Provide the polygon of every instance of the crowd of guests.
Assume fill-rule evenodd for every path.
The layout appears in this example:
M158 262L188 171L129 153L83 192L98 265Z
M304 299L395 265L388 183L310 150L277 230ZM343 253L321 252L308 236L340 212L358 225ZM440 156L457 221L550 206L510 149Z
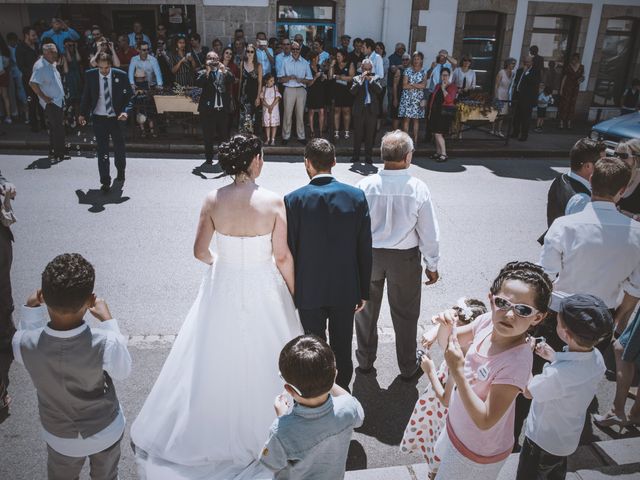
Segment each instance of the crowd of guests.
M237 29L228 46L216 37L208 47L198 33L169 35L165 25L157 25L155 32L144 32L141 22L135 21L129 31L104 33L98 24L80 34L61 19L54 18L47 31L42 24L23 28L21 40L15 33L8 33L6 42L0 35L0 113L7 124L22 118L35 131L46 128L46 109L30 81L34 66L49 43L57 48L49 61L57 68L63 98L55 102L60 108L51 119L57 122L61 116L68 127L76 126L86 69L97 67L98 54L109 53L113 67L126 71L135 95L136 114L132 120L142 137L158 135L158 119L152 95L164 88L183 87L188 90L202 85L201 74L207 71L207 55L215 52L215 71L220 64L231 73L208 93L221 96L222 104L213 107L218 114L216 129L202 123L207 162L211 162L215 144L227 139L232 131L263 135L267 145L273 145L279 135L285 145L291 140L293 127L298 141L305 143L308 131L312 138L330 136L336 141L343 137L353 143L353 162L359 162L363 142L365 162L370 163L373 140L386 123L411 134L415 144L419 140L421 124L426 124L427 141L433 138L437 150L431 157L438 161L447 161L445 138L451 133L456 101L478 89L472 57L464 55L459 62L442 49L433 61L426 60L421 52L409 53L403 43L397 43L389 56L383 42L343 35L337 47L326 45L323 37L305 38L299 33L292 38L268 38L264 32L258 32L255 39L246 37L242 29ZM549 105L558 107L559 129L572 127L579 88L584 79L584 69L578 54L573 54L566 65L560 66L552 59L546 65L536 46L532 46L518 69L514 58L507 59L495 79L493 92L489 92L498 107L498 115L490 132L499 137L505 137L504 117L510 110L513 114L512 138L527 141L534 108L536 117L535 132L542 132ZM640 82L634 81L623 97L623 113L637 110ZM56 158L61 153L52 145Z
M409 173L414 147L411 136L398 130L384 135L381 147L384 169L356 185L367 205L371 232L370 283L362 292L363 304L355 313L357 373L368 376L375 372L378 315L386 281L396 337L397 360L402 380L413 381L424 372L429 380L410 417L400 449L423 453L432 478L496 479L510 452L520 451L517 480L566 478L567 458L577 449L598 386L604 377L616 382L616 395L611 409L593 417L597 426L626 428L640 425L640 399L626 411L627 396L640 367L640 196L640 140L621 143L612 157L606 157L603 145L584 137L570 151L570 172L557 177L549 188L547 210L549 230L539 239L542 247L538 264L513 261L504 266L489 287L489 307L477 299L463 298L431 319L435 326L422 336L418 366L415 355L423 266L428 285L438 281L439 231L429 187ZM46 303L50 320L49 326L32 330L28 314L15 337L10 307L2 310L2 354L11 358L11 336L16 360L26 366L36 385L49 453L49 478L71 478L81 469L85 455L60 455L56 433L64 434L69 422L53 412L61 407L65 418L73 418L77 407L97 412L72 425L86 436L93 435L112 419L117 399L110 383L103 389L104 378L126 378L132 366L124 339L106 304L93 295L94 268L79 255L63 255L53 260L43 271L41 289L25 303L33 309ZM330 346L314 335L295 338L281 350L280 375L295 404L292 412L279 397L275 404L277 417L259 460L281 478L342 478L352 429L360 425L366 413L349 393L351 357L338 350L330 327ZM238 135L225 145L224 171L240 182L254 181L262 167L262 142L252 135ZM313 139L305 148L305 164L314 185L334 183L335 149L326 139ZM73 373L100 386L96 400L84 398L76 407L59 402L62 391L54 379L73 382L57 365L76 364L77 354L88 360ZM122 424L110 447L90 455L97 478L113 478L117 469ZM16 188L1 176L3 214L2 237L11 252L10 200L15 197ZM1 407L9 407L7 367L2 371ZM436 367L429 351L438 345L444 350L444 362ZM82 317L88 311L101 322L98 328L87 329ZM11 257L2 259L2 274L8 278ZM316 452L332 452L331 467ZM3 306L12 304L10 287L4 294ZM304 454L291 438L304 438ZM342 408L327 408L333 398ZM76 337L64 334L71 329L82 333ZM58 350L58 341L65 341L69 348Z

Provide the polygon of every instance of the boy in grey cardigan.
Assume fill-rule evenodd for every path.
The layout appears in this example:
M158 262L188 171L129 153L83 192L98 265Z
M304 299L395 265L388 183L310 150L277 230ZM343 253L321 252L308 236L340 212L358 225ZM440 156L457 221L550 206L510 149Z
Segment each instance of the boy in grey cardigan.
M104 300L97 298L93 292L95 277L93 266L79 254L64 254L58 256L47 265L42 275L42 287L27 302L23 317L12 343L16 362L24 365L29 373L36 388L43 438L47 444L48 452L47 472L49 480L77 479L87 456L90 460L92 480L117 480L120 454L120 443L125 427L125 420L111 379L125 379L131 371L131 361L125 337L121 333ZM88 310L100 323L99 327L90 328L83 318ZM45 305L50 320L46 324Z

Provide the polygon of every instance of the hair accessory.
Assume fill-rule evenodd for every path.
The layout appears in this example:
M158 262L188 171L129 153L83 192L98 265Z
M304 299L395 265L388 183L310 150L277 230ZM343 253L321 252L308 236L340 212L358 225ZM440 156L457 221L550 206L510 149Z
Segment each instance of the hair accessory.
M466 297L462 297L457 300L456 305L456 306L464 316L467 319L471 319L473 316L473 311L466 303Z

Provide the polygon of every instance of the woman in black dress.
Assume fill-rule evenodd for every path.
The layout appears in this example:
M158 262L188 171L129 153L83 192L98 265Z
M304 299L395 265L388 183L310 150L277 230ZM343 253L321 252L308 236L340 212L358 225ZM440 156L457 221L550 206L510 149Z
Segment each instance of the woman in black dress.
M454 104L457 94L457 86L450 82L451 72L449 68L443 67L440 74L441 80L435 89L431 97L431 101L429 111L429 128L434 135L437 152L432 156L436 161L441 162L447 161L446 148L444 136L449 134L449 132L454 113Z
M315 137L314 124L315 113L318 113L319 132L321 137L323 137L325 120L326 88L327 78L319 63L319 55L314 52L309 54L309 58L311 73L313 78L311 82L307 87L307 94L306 105L308 112L308 120L311 137Z
M340 128L340 120L342 117L342 124L345 139L349 139L349 131L353 101L353 96L350 92L351 81L355 75L355 65L350 61L349 54L339 49L336 54L336 59L331 65L329 73L329 78L333 79L334 122L334 138L336 141L340 138L339 134Z
M255 115L256 108L260 105L260 94L262 87L262 65L257 61L255 45L249 44L246 48L244 58L241 65L240 76L239 107L240 116L238 129L240 133L253 133L254 129Z

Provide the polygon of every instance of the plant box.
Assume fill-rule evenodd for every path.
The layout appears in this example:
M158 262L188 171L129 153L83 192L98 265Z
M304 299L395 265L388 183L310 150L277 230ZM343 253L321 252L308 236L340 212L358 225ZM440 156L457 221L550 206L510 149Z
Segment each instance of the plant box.
M156 107L158 113L175 112L198 114L197 110L198 104L193 102L190 98L179 95L173 95L169 96L163 95L157 95L153 97Z
M498 109L492 108L488 113L484 114L481 113L480 109L473 109L469 111L465 112L460 112L460 122L464 123L468 121L487 121L492 123L496 120L498 113Z

